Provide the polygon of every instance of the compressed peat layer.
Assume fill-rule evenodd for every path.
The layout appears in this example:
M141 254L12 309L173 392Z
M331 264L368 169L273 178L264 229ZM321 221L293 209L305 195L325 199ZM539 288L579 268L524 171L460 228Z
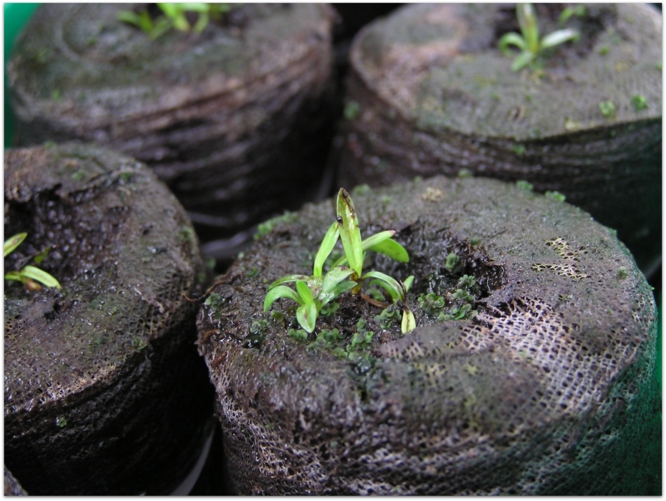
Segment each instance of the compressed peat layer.
M196 307L184 297L198 295L205 275L196 235L182 206L146 166L126 156L93 145L67 144L5 151L5 236L27 231L27 240L5 259L5 270L18 269L44 249L51 249L39 267L56 277L63 289L44 288L33 293L17 282L5 282L4 330L4 438L5 464L31 495L171 493L193 465L203 444L204 425L212 412L212 392L204 366L194 347Z
M17 115L18 142L22 145L40 144L46 140L93 140L110 146L148 164L166 182L190 214L202 242L229 237L287 208L292 210L314 197L322 180L324 157L332 133L331 108L333 95L331 33L333 15L329 6L314 4L245 4L232 10L222 23L211 22L201 34L170 31L153 42L145 33L117 19L118 4L51 4L40 6L19 38L8 70L14 110ZM143 3L121 7L139 11Z
M604 225L617 229L620 239L628 245L643 271L652 270L661 253L662 72L662 17L653 7L637 4L587 4L585 17L572 17L565 26L579 30L582 39L558 47L542 58L542 69L511 71L511 60L497 49L498 38L510 31L519 32L514 6L481 4L431 4L407 6L368 26L356 37L351 52L351 70L347 85L347 104L354 112L341 131L340 185L349 186L365 183L376 186L434 174L455 175L462 167L478 174L509 181L528 180L538 192L558 191L567 196L567 201L586 210ZM541 37L562 27L557 20L564 5L542 4L536 6ZM600 104L611 101L615 111L604 114ZM639 107L636 102L639 96L645 100Z
M333 203L310 205L269 222L254 245L215 284L198 314L199 346L217 393L216 409L225 434L225 449L234 486L241 494L632 494L659 490L660 398L654 387L656 323L654 297L631 256L612 230L598 224L583 210L518 187L490 179L436 177L374 190L365 187L352 193L364 237L385 229L399 229L396 239L409 251L410 261L404 265L370 252L364 269L377 269L399 279L416 276L406 300L417 318L417 329L402 335L399 316L393 321L359 297L344 296L331 311L321 313L314 333L299 339L294 302L281 298L264 314L263 306L267 285L289 273L309 273L318 244L335 216ZM439 320L435 297L450 298L465 274L475 278L473 307L477 314L462 320ZM354 349L350 345L359 333L366 342Z

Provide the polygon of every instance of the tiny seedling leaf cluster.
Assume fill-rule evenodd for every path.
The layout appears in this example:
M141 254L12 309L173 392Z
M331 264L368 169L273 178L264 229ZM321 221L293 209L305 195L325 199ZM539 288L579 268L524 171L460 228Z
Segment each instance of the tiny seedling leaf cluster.
M313 333L317 319L323 308L346 292L359 295L363 283L367 281L370 285L380 287L387 292L393 303L402 302L402 333L411 332L416 326L415 317L405 302L405 297L413 281L413 275L402 282L379 271L370 271L363 273L364 256L367 251L374 251L385 255L399 262L409 262L409 256L404 247L391 238L397 233L393 230L382 231L362 240L358 219L352 199L342 187L338 193L336 207L336 220L328 229L315 256L312 275L287 275L270 284L264 303L264 312L268 310L277 299L284 298L291 299L297 303L296 320L307 333ZM342 243L344 255L334 262L327 273L323 272L324 265L339 239ZM284 284L295 283L295 289Z
M184 32L193 32L200 33L205 29L209 22L210 18L217 19L231 10L231 4L225 3L156 3L163 14L153 20L147 8L138 12L130 11L119 11L117 17L120 21L136 26L149 36L150 40L155 40L172 28ZM198 17L193 27L186 17L188 12L196 13Z
M516 7L518 21L521 30L521 34L513 32L507 33L500 38L498 46L503 55L512 56L509 46L513 45L521 51L514 60L511 67L512 71L518 71L523 68L534 63L544 50L551 48L569 41L577 41L581 35L574 29L560 29L540 38L537 18L533 5L528 3L519 3ZM568 19L569 15L564 20Z
M48 273L35 266L29 265L25 265L18 270L7 272L4 277L6 280L22 282L30 291L36 291L41 289L41 284L45 286L60 289L61 286L57 279ZM25 239L28 233L19 233L4 241L4 257L8 257ZM40 264L48 254L49 250L48 248L31 258L36 264Z

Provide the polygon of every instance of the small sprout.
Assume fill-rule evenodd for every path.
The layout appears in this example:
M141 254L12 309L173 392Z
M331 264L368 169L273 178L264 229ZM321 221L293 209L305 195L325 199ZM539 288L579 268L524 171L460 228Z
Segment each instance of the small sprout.
M254 240L257 240L269 234L273 230L275 226L281 223L289 223L295 221L297 214L287 211L283 215L272 218L258 225L257 231L254 235ZM243 258L243 253L239 253L238 258L239 259Z
M67 420L65 417L61 416L57 417L55 422L57 427L62 428L66 427L67 425Z
M600 47L599 48L597 51L598 54L602 56L604 56L608 54L610 50L610 48L606 45L604 45Z
M343 113L345 118L348 120L355 120L360 115L361 109L360 104L353 100L346 102Z
M521 156L525 154L526 150L525 146L521 144L515 144L510 147L511 151L515 153L519 156Z
M61 289L61 286L57 279L48 273L34 266L26 265L19 270L7 272L4 277L7 280L22 282L30 291L37 291L41 290L41 285L51 288ZM27 233L20 233L11 237L4 242L4 257L6 257L14 251L27 237ZM41 263L48 253L48 248L38 254L33 258L37 265Z
M462 168L457 172L457 177L461 179L469 178L473 177L473 173L468 169L466 168Z
M53 89L51 93L51 99L56 100L60 100L62 96L61 93L60 89Z
M366 184L362 184L355 186L353 189L353 194L356 195L363 195L369 193L371 190L370 186Z
M565 120L564 126L565 130L570 131L574 131L580 129L581 125L578 121L575 120L568 117Z
M616 108L612 101L604 101L599 103L599 107L601 111L602 114L606 117L611 117L615 115L616 109Z
M448 254L444 266L448 271L452 271L457 267L461 260L459 256L458 257L454 252Z
M520 180L516 182L516 185L519 189L530 192L533 190L533 185L527 181L525 180Z
M264 302L264 311L268 311L273 302L280 298L290 299L299 304L296 313L297 321L306 332L310 333L314 331L316 320L324 307L346 292L358 294L364 281L371 279L371 284L378 285L388 292L393 302L403 301L408 288L404 284L381 272L371 271L363 274L363 263L366 252L370 250L384 254L399 262L409 262L408 252L400 244L393 240L394 230L382 231L362 241L358 220L352 199L342 187L338 194L336 208L336 220L329 228L324 236L314 260L312 275L287 275L270 284ZM323 268L339 238L342 242L344 255L336 261L324 276ZM295 282L296 290L284 285ZM413 276L407 279L411 286ZM403 312L409 311L406 305Z
M569 6L564 9L560 15L558 20L560 25L564 25L570 17L574 15L578 17L584 17L586 14L586 9L584 5L580 5L573 6Z
M511 67L512 71L517 71L529 65L533 65L545 49L551 48L569 41L576 41L581 37L577 31L570 29L566 29L558 30L549 34L542 38L539 37L538 23L534 7L528 3L516 5L517 16L522 35L513 32L505 34L500 38L498 46L499 50L506 56L510 56L511 52L508 47L512 45L518 48L521 52L514 60Z
M231 10L231 4L187 3L156 3L162 13L154 22L146 8L138 13L131 11L118 11L117 20L136 26L149 36L150 40L155 40L172 28L184 32L192 32L201 33L207 26L210 18L217 19ZM194 26L191 26L186 16L187 12L198 13L198 18Z
M646 98L642 95L638 94L632 96L631 101L632 105L636 111L639 111L647 108L648 107Z
M294 329L289 329L288 334L288 336L300 342L306 342L308 338L308 333L303 330L299 329L298 330Z
M565 202L566 196L562 194L557 191L546 191L544 194L546 198L547 198L561 202Z
M623 266L622 266L618 268L617 272L616 277L621 280L627 278L628 276L628 274L626 268Z

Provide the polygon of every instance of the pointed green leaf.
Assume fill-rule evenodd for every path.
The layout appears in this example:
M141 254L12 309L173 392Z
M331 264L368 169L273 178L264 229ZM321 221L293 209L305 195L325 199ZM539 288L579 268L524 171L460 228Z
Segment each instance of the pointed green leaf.
M563 29L551 33L545 36L541 41L541 49L550 48L569 41L574 41L580 38L580 34L576 30L570 29Z
M299 324L309 333L313 332L315 325L317 317L317 311L314 303L310 303L299 307L296 314Z
M328 272L324 278L322 288L322 293L328 293L332 292L335 287L342 281L349 277L354 271L349 268L336 267L332 269Z
M50 246L42 251L37 255L34 258L34 262L37 264L41 264L41 263L48 255L51 249Z
M535 59L535 56L532 52L524 51L515 58L512 64L511 69L514 71L518 71L523 68L529 64Z
M300 305L304 305L304 302L298 294L292 289L288 287L284 286L278 286L268 291L264 303L264 312L268 310L274 301L280 298L285 298L292 299Z
M22 282L24 281L22 276L21 275L18 271L13 271L6 273L4 277L7 280L18 281Z
M527 50L535 54L537 54L539 50L539 35L538 24L534 7L529 3L520 3L516 5L518 21L523 36L527 45Z
M511 32L506 34L501 37L498 43L498 47L501 52L506 56L510 56L511 52L508 47L510 45L514 45L522 51L526 49L526 46L524 38L515 32Z
M296 284L297 291L299 295L302 299L305 305L314 304L314 299L312 293L310 289L306 283L302 281L297 281Z
M119 21L134 25L141 28L141 23L140 16L135 13L136 12L123 10L117 13L117 18Z
M342 187L338 193L337 202L337 210L338 222L340 229L340 235L347 260L351 268L360 276L362 272L363 256L362 243L358 220L352 200L348 193Z
M268 286L268 291L280 285L287 283L299 281L306 281L312 277L306 275L294 274L292 275L288 275L277 280L272 283Z
M413 313L409 308L405 306L403 313L401 325L401 331L404 333L408 333L415 329L416 325L415 317L414 317Z
M20 233L15 235L8 239L4 243L4 258L12 252L24 241L28 234L24 232L25 233Z
M387 239L371 247L370 249L385 255L399 262L409 262L409 257L408 253L404 247L396 241L391 239Z
M323 272L323 266L326 260L332 251L338 239L340 232L339 226L336 220L328 229L323 239L314 261L313 274L315 276L322 276Z
M379 245L380 243L389 239L396 233L395 230L387 230L375 234L363 240L362 247L363 251L366 251L376 245Z
M324 306L344 293L358 285L355 281L344 281L337 284L331 291L327 292L321 292L317 298L321 306Z
M23 276L34 280L42 284L47 287L53 287L61 290L61 286L56 278L48 273L38 268L28 265L23 268L20 272Z
M412 275L405 279L404 284L403 282L406 291L409 291L412 285L414 280L414 276Z
M371 283L376 283L388 291L392 298L393 302L404 299L404 290L402 285L398 281L387 275L381 272L375 271L370 271L364 275L362 279L371 278L377 279Z

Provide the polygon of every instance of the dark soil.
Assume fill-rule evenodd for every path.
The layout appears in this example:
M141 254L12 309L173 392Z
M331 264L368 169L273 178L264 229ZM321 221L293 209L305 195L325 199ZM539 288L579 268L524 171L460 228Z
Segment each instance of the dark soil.
M45 248L52 249L39 267L57 277L63 288L30 292L18 282L5 282L4 336L5 398L4 430L5 464L31 495L75 495L168 494L179 484L199 455L203 442L204 426L212 411L211 388L205 377L205 368L194 347L196 306L184 297L199 295L205 275L196 235L181 205L145 165L120 154L91 145L68 144L5 151L5 236L27 230L27 240L5 260L5 270L19 269Z

